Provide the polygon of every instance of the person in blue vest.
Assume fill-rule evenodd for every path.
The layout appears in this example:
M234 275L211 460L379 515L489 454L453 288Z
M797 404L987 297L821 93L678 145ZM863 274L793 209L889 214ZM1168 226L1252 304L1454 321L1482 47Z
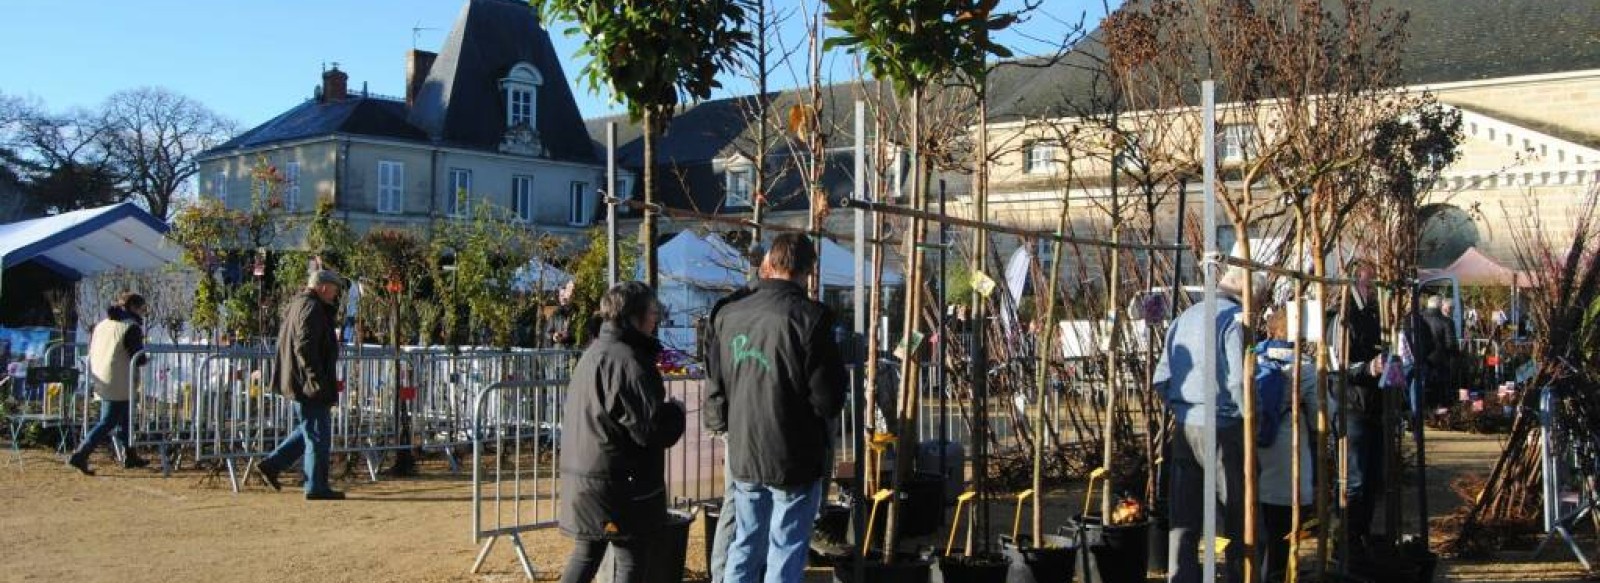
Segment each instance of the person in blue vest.
M136 380L131 369L135 355L139 357L138 365L142 366L147 359L141 353L144 349L143 320L149 308L144 296L124 291L107 311L107 317L96 325L91 333L89 351L89 369L92 387L101 400L100 420L89 432L83 443L68 459L67 464L84 475L95 475L87 462L94 450L111 439L114 430L124 445L129 444L129 406ZM135 468L147 466L148 461L140 457L129 447L125 450L124 467Z
M1244 269L1231 266L1218 285L1215 321L1206 321L1206 302L1195 303L1176 318L1167 332L1166 345L1153 376L1154 389L1163 396L1179 426L1173 439L1170 488L1171 528L1169 534L1168 581L1174 583L1199 583L1202 577L1198 557L1205 503L1219 503L1220 534L1233 541L1240 541L1244 530L1243 451L1246 441L1243 433L1241 408L1244 379L1243 360L1244 350L1241 296L1252 279ZM1243 544L1229 544L1225 551L1227 583L1243 583ZM1209 398L1215 401L1216 449L1203 448L1205 419L1203 404ZM1204 343L1207 336L1215 336L1216 377L1207 379L1203 376ZM1218 468L1218 500L1206 501L1203 485L1204 468L1209 465ZM1257 303L1265 304L1265 277L1259 274L1254 279Z

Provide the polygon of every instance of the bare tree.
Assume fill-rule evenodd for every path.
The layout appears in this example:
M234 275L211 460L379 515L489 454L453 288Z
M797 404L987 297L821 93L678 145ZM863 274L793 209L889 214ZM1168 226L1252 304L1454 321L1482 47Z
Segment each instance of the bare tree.
M198 172L197 155L221 143L234 133L235 124L193 99L160 87L145 87L116 93L106 100L101 114L98 141L116 167L124 187L154 215L164 220L171 214L174 198L181 194L190 178Z

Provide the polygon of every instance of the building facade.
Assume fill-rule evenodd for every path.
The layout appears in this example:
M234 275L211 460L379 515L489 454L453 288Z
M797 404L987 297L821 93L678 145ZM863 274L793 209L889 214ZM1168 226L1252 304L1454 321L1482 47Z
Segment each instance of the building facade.
M276 167L283 180L280 196L285 210L295 213L311 212L319 200L330 200L337 212L358 234L379 226L425 231L440 221L471 216L476 205L494 204L539 231L570 238L593 224L599 214L604 167L598 163L562 67L548 36L527 3L508 0L467 0L440 52L410 51L405 60L407 94L403 98L379 96L351 89L348 74L335 65L325 71L313 98L205 153L200 160L199 191L234 208L248 207L257 188L251 171L261 160Z

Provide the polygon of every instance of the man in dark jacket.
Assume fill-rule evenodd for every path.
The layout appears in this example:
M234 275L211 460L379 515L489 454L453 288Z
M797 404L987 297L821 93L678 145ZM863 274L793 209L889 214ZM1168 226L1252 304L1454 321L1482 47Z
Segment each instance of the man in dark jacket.
M814 518L821 504L823 480L831 460L829 423L842 409L846 379L842 358L833 337L834 316L824 305L808 298L804 284L816 267L817 255L809 238L795 233L777 236L761 266L761 280L719 302L712 310L707 350L707 393L702 411L707 430L727 433L729 472L734 481L733 495L737 527L727 558L724 582L749 583L765 569L767 581L801 581L804 570Z
M1429 353L1417 356L1427 364L1428 397L1431 405L1440 406L1450 402L1455 383L1455 375L1452 365L1457 345L1457 338L1453 321L1443 311L1443 306L1448 300L1440 296L1429 296L1426 300L1423 318L1430 333L1431 342Z
M1378 384L1385 350L1376 295L1371 286L1372 268L1363 265L1357 268L1358 283L1345 299L1340 322L1344 334L1347 392L1349 415L1345 420L1348 442L1349 537L1360 547L1368 540L1376 502L1383 495L1383 421L1384 403Z
M332 490L327 482L331 440L331 415L340 391L335 368L339 348L335 337L336 317L334 305L343 285L343 279L333 271L319 270L311 274L305 291L291 300L285 309L277 340L276 383L283 396L293 399L302 423L256 466L259 477L275 490L281 490L278 473L303 455L304 489L306 500L344 500L344 493Z

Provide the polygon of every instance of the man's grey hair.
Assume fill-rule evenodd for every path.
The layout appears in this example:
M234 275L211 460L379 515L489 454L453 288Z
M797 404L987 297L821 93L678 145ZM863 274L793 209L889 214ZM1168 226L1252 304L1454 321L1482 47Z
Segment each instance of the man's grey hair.
M1252 298L1258 302L1267 300L1266 296L1269 290L1268 279L1264 273L1256 273L1252 274L1242 267L1230 265L1218 285L1219 291L1242 298L1247 281L1252 282Z
M1424 302L1424 307L1428 309L1441 309L1442 301L1441 297L1436 295L1427 295Z

